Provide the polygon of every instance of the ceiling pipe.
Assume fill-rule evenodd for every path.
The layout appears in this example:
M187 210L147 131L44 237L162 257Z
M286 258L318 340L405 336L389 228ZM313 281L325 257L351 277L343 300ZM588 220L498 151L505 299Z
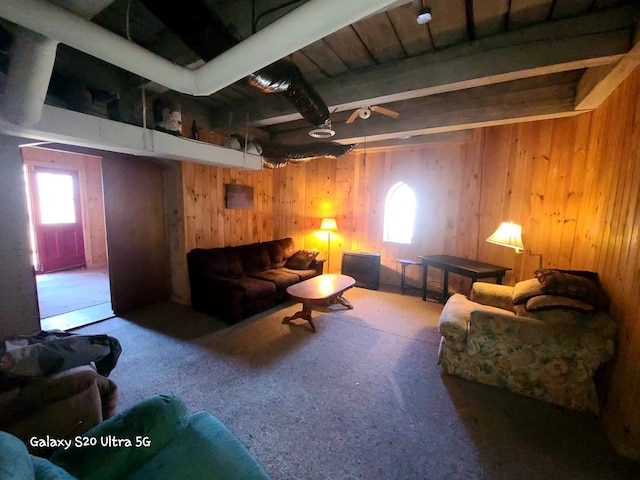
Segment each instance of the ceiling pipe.
M45 100L55 61L57 46L59 42L18 26L10 52L9 69L0 107L3 118L17 125L32 125L40 121ZM90 18L110 4L114 0L55 0L86 18Z
M10 53L9 69L0 107L4 118L17 125L32 125L40 121L43 107L55 61L58 42L23 28L19 28L13 42Z
M43 0L0 0L0 16L20 25L176 91L196 96L208 96L262 68L350 24L395 2L390 0L311 0L217 57L196 70L192 70L176 65L121 37L64 9Z

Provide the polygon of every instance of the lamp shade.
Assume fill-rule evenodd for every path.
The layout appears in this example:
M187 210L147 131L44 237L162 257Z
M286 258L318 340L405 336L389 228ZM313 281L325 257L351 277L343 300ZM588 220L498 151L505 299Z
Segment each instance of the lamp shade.
M514 248L518 252L525 249L522 240L522 230L521 226L512 222L502 222L496 231L491 236L487 238L487 242L507 247Z
M323 218L321 224L320 229L326 231L332 231L337 230L337 224L335 219L333 218Z

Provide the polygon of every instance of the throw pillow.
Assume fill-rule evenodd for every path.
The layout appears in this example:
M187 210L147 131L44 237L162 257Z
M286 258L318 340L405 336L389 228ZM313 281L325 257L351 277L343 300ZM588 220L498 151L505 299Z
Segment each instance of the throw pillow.
M536 276L540 283L545 294L573 298L589 304L597 308L607 309L609 301L607 295L601 287L597 279L592 276L586 276L582 274L570 273L566 271L551 269L542 269L535 272Z
M543 291L540 282L535 278L530 279L518 282L514 287L512 299L514 305L524 304L528 299L537 295L543 294Z
M538 311L550 309L560 308L579 311L582 312L587 313L595 311L595 307L576 299L562 296L548 295L539 295L529 299L526 304L526 309L529 311Z
M298 270L304 270L308 269L311 264L315 259L319 252L316 251L304 250L299 250L292 256L287 260L284 266L291 269Z

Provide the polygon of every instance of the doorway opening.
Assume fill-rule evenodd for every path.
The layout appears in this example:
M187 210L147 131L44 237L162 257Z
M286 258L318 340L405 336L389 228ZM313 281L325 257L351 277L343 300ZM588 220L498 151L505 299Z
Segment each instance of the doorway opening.
M102 186L101 157L67 152L38 147L22 147L30 225L31 259L35 273L41 324L43 330L67 330L99 321L113 316L111 301L105 230L104 204Z

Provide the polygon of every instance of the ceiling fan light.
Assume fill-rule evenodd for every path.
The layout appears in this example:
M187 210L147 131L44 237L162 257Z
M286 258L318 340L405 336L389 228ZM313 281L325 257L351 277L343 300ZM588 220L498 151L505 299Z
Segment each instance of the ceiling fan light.
M422 25L427 23L432 19L431 10L429 7L424 7L419 10L417 17L417 23Z
M358 114L361 119L368 119L371 115L371 109L367 107L365 107L360 109Z

